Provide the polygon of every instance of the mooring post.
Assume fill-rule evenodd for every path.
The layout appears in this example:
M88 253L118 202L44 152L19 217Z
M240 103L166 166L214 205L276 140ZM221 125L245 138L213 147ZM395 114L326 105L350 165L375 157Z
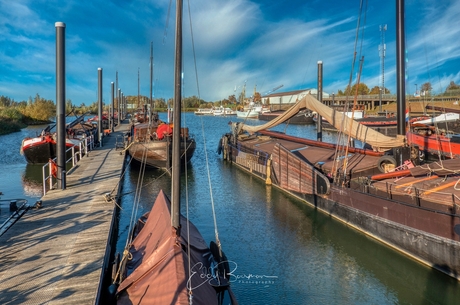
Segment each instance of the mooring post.
M98 68L98 135L99 147L102 147L103 127L102 129L102 68Z
M62 22L55 22L56 34L56 103L57 109L56 126L56 141L57 173L57 183L58 189L66 190L65 176L65 170L66 156L65 152L66 148L66 133L65 110L65 29L66 25Z
M120 119L124 120L125 114L125 97L123 92L121 92L121 111L122 109L121 114L122 118Z
M115 102L114 93L114 82L111 82L111 114L110 118L111 126L110 124L111 132L114 132L114 108L114 100Z
M118 121L118 125L120 125L121 115L121 90L122 89L118 88L117 101L117 111ZM118 82L118 72L117 74L117 84Z
M320 103L322 103L322 73L323 68L322 61L318 61L317 63L318 67L318 79L317 98ZM318 141L322 141L322 117L318 112L317 117L317 139Z
M397 23L396 32L396 45L397 59L396 64L397 84L396 88L397 92L397 135L405 135L406 126L405 117L406 106L405 87L405 72L406 74L405 66L405 62L406 58L405 53L405 38L404 15L404 0L396 0L396 19Z

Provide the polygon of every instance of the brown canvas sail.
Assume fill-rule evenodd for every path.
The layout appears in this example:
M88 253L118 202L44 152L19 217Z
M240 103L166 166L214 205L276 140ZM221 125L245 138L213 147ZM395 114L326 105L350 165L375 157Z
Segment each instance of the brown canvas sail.
M130 248L130 259L127 264L128 273L133 271L120 285L117 292L118 296L117 304L189 304L189 292L191 292L193 304L218 304L217 289L213 287L215 283L210 273L212 269L211 263L212 259L212 254L195 226L182 217L181 221L182 225L181 236L176 236L175 229L171 226L170 215L170 200L161 190L151 210L147 216L147 220L142 228L133 241ZM186 252L190 247L190 253Z
M396 147L404 145L404 136L390 137L382 134L350 118L342 112L333 109L323 104L316 99L312 95L308 94L290 108L283 114L265 124L256 126L242 125L241 129L242 129L250 133L254 133L261 130L268 129L283 123L303 109L307 108L318 113L337 129L355 139L367 144L371 145L374 150L379 151L384 151Z

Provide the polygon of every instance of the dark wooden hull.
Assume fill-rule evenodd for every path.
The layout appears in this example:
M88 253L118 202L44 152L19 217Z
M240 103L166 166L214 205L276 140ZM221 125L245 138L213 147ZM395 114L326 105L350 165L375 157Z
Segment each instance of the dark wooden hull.
M299 113L291 118L287 123L292 124L299 124L297 125L306 124L312 124L314 123L313 118L313 116L308 113ZM264 113L259 113L258 118L260 120L269 121L275 118L284 113L284 111L272 111L274 112Z
M48 163L50 159L55 159L57 150L56 147L56 142L52 139L37 137L34 142L28 145L24 145L27 140L23 141L23 145L20 149L25 158L28 163L33 164L41 164ZM68 142L66 144L66 150L70 148L75 145ZM70 150L66 155L66 158L70 158L72 154ZM78 146L74 147L78 150Z
M131 156L137 163L141 164L145 163L149 167L161 169L171 169L172 142L165 140L153 140L146 142L135 142L130 145L128 151ZM181 140L181 159L184 164L188 163L193 156L196 146L194 139L188 139L186 143Z
M45 163L49 162L50 157L51 159L56 157L56 145L50 142L42 142L35 145L31 146L23 150L23 153L25 158L28 163L35 164Z
M449 189L445 198L440 195L430 196L415 189L407 194L407 187L397 189L386 181L375 184L366 183L366 177L373 174L378 157L353 155L349 161L357 163L350 168L350 181L344 185L341 180L336 184L330 181L329 188L324 180L330 173L329 160L333 158L333 152L327 153L327 148L321 149L311 146L274 138L261 142L255 138L244 141L233 142L233 137L229 135L223 139L224 158L241 168L275 186L303 200L310 205L419 261L460 280L460 261L458 257L460 250L460 237L456 232L460 231L460 213L458 196L453 196L454 188ZM277 162L281 162L285 178L279 179L280 172L276 168ZM309 188L299 187L299 183L310 184ZM277 151L280 147L287 148L281 154ZM310 168L309 173L305 172L302 168Z

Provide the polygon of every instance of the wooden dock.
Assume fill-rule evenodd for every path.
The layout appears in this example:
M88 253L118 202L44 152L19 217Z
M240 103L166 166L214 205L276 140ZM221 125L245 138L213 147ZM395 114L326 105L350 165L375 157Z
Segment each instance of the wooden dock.
M42 199L42 208L31 207L0 239L0 304L99 304L105 271L109 266L110 247L115 216L115 203L106 198L106 194L111 193L114 199L117 194L124 165L125 154L120 154L123 150L116 147L117 141L128 128L128 124L121 124L115 132L103 138L103 147L99 147L92 151L80 161L75 169L67 177L66 190L51 190Z

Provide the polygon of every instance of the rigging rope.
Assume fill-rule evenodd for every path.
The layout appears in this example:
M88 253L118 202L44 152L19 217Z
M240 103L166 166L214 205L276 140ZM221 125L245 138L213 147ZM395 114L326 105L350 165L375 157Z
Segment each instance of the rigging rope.
M211 180L210 176L209 163L206 146L206 139L204 129L203 119L200 117L202 129L203 139L203 143L206 165L210 194L214 224L216 243L219 249L220 255L222 255L221 246L218 235L217 223L216 219L214 203L212 191L212 187ZM196 56L194 43L194 39L192 21L190 6L190 0L187 1L188 6L188 10L190 27L192 47L196 80L198 98L201 99L199 85L199 81L197 69ZM188 287L189 289L189 304L192 304L193 300L193 294L192 287ZM188 257L188 262L189 274L191 274L191 264L190 257ZM190 239L188 236L187 241L188 253L190 253ZM186 192L187 212L187 218L188 220L188 192ZM189 227L189 222L187 221L187 235L190 232ZM186 181L186 189L187 187L187 178ZM185 136L184 139L185 142Z
M348 136L347 142L342 145L338 145L336 147L334 159L335 161L332 167L332 173L335 181L338 177L339 162L342 162L342 166L344 177L346 173L348 148L350 144L350 136ZM359 11L356 29L354 48L353 56L352 65L350 72L349 82L347 87L347 91L350 92L356 60L357 54L357 47L359 40L359 33L361 26L361 17L363 14L363 0L361 0L360 3ZM343 113L343 119L341 123L342 128L338 131L338 135L337 144L342 143L344 136L342 131L344 126L345 116L349 109L348 100L348 93L346 100ZM361 39L360 48L359 52L362 53L362 49L364 38L364 29L366 21L367 11L367 0L366 1L364 12L364 24L362 27L362 34ZM361 73L362 65L362 60L360 70L358 76L358 80L356 86L354 101L352 109L352 120L354 116L354 108L356 107L357 99L356 95L358 91L359 85L359 78Z
M221 244L219 238L215 208L213 196L211 178L209 164L208 156L206 146L206 140L203 120L200 116L202 130L204 151L206 164L206 168L208 180L210 195L211 203L213 218L215 235L216 243L219 249L220 255L222 255ZM193 35L192 20L190 10L190 1L188 0L189 15L191 35L192 46L195 70L198 94L198 98L201 99L200 94L198 77L195 51Z

